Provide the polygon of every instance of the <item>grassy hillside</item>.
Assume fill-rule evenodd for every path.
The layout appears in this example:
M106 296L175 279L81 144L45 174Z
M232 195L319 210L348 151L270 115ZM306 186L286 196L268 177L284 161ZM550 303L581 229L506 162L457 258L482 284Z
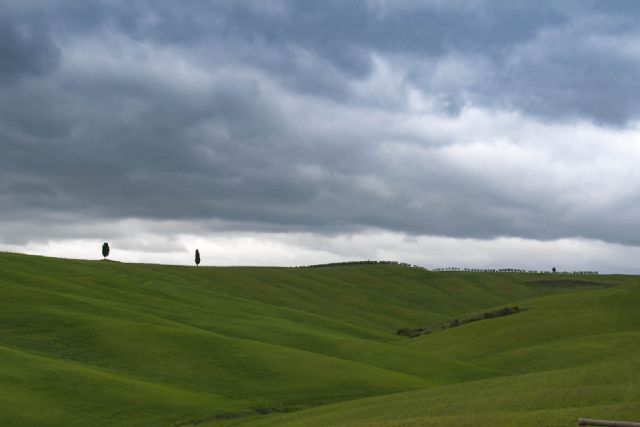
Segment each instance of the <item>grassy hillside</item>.
M526 425L528 415L547 425L573 425L577 416L640 419L640 363L640 289L632 276L579 276L582 282L570 283L550 275L469 273L438 273L392 265L364 265L317 268L199 268L66 260L0 253L0 414L0 425L24 426L325 425L411 426L417 425ZM515 315L476 322L411 339L395 334L399 328L426 326L513 304L529 309Z

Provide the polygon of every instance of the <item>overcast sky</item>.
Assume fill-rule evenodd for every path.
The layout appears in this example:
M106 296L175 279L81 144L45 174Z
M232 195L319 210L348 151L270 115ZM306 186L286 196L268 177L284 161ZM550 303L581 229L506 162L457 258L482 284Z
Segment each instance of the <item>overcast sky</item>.
M640 1L564 1L348 0L110 1L2 0L0 4L0 249L67 257L99 258L102 241L109 241L116 260L189 264L197 247L205 265L251 264L294 265L353 259L395 259L431 267L456 266L580 269L640 273L640 29Z

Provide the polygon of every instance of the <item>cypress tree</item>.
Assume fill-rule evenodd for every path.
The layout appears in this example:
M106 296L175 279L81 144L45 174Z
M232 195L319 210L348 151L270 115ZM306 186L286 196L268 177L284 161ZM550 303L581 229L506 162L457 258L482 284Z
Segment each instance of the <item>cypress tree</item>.
M195 254L195 261L197 267L200 263L200 254L198 249L196 249Z
M110 252L110 249L108 243L104 242L102 246L102 254L105 260L107 258Z

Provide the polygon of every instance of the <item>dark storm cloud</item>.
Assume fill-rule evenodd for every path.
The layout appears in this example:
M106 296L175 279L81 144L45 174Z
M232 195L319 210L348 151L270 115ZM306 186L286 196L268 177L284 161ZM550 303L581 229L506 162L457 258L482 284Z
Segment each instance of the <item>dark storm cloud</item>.
M58 64L60 53L47 32L43 16L33 16L28 19L13 11L9 5L0 5L0 77L5 84L13 82L22 75L38 75L48 72Z
M66 236L69 222L90 224L126 218L205 221L218 218L233 229L338 232L374 227L410 233L470 237L518 236L547 239L576 236L639 244L640 236L626 231L634 223L636 197L566 204L564 191L580 185L572 175L565 186L542 195L550 180L527 187L515 171L492 180L490 168L479 172L458 165L460 157L446 156L446 147L459 145L464 132L419 131L412 120L407 93L415 89L432 105L431 120L456 120L472 132L481 125L463 115L466 108L517 113L552 127L574 119L623 130L640 115L638 46L633 22L640 14L632 2L565 2L562 7L540 2L233 1L181 3L173 1L47 2L6 2L0 9L0 197L4 235L17 228L25 241L43 230L14 227L16 223L61 224ZM389 68L392 82L384 81L381 64Z

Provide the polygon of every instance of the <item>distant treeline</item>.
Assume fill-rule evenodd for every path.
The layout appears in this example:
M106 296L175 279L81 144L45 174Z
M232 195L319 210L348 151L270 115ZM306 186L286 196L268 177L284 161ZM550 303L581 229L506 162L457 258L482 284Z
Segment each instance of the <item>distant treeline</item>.
M412 338L438 331L461 326L470 323L482 320L486 320L494 318L506 316L519 313L522 309L517 306L506 307L496 310L490 311L464 318L459 319L457 318L434 325L420 328L403 328L398 330L397 334Z
M573 275L598 275L598 271L564 271L558 272L556 271L530 270L511 268L492 269L449 267L443 268L436 268L430 271L439 272L471 272L494 273L521 273L544 274ZM384 260L362 260L358 261L350 261L329 263L299 266L298 268L316 268L342 266L359 265L394 265L427 270L427 268L418 265L396 261Z
M574 275L598 275L598 271L565 271L557 272L553 271L537 270L530 270L509 268L495 269L464 268L456 267L448 267L444 268L438 268L431 270L438 272L473 272L496 273L524 273L547 274Z
M318 264L305 266L301 266L301 268L312 268L329 267L338 266L361 265L371 264L376 265L395 265L414 268L424 268L419 266L401 262L395 261L390 261L384 260L380 261L372 260L363 260L359 261L355 261L339 262L322 264Z

